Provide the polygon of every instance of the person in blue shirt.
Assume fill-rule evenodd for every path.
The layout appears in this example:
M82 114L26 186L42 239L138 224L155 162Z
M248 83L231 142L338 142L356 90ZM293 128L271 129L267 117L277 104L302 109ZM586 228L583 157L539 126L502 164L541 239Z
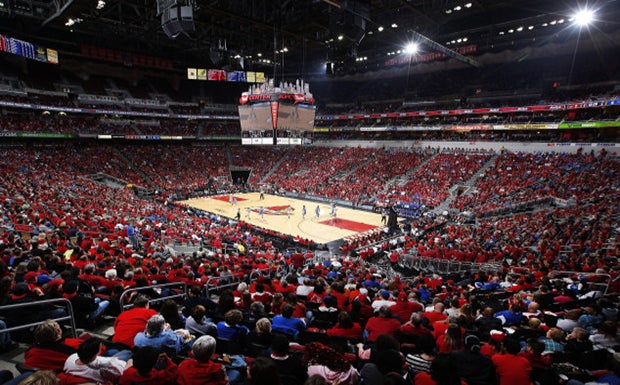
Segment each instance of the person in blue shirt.
M299 333L307 328L306 324L301 318L292 317L293 313L295 309L293 305L285 304L282 309L282 314L274 317L272 321L272 331L282 333L297 340Z
M137 334L134 339L135 346L140 347L149 346L172 355L180 354L184 354L188 352L192 345L194 340L191 336L188 331L181 329L176 331L170 330L170 325L166 323L164 318L161 314L152 315L147 322L145 331Z
M248 327L240 324L243 319L243 313L237 309L228 310L224 315L224 321L217 322L217 337L241 343L245 343L246 338L250 331Z
M511 305L509 310L500 311L495 314L495 318L502 320L503 327L514 326L518 326L524 321L524 317L518 304Z

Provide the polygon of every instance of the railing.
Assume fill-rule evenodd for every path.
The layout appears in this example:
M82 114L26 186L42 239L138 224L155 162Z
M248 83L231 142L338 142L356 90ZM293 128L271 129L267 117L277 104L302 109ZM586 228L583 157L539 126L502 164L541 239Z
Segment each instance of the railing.
M0 306L0 313L4 314L6 310L12 310L22 308L32 307L59 303L65 306L67 310L67 315L61 317L53 318L51 319L57 322L70 321L70 324L73 337L77 338L75 319L72 304L68 299L62 298L55 299L52 299L16 304ZM34 322L17 326L9 327L5 329L0 329L0 333L2 333L26 329L36 326L45 322L45 319L40 321Z
M238 286L243 281L236 276L232 276L230 281L223 284L219 284L222 278L218 277L212 277L208 279L203 289L208 298L214 292L219 292L224 289L229 288L234 288Z
M187 284L184 282L173 282L171 283L159 284L141 287L135 287L127 289L121 294L120 299L120 306L122 310L126 310L132 308L134 304L125 304L125 299L130 293L135 292L139 292L149 290L165 288L172 288L174 287L182 289L182 292L175 294L158 298L149 299L149 303L155 303L171 299L181 298L185 299L187 296Z
M606 280L604 282L600 282L592 281L588 280L588 284L591 285L602 288L602 295L604 296L608 293L609 287L612 281L612 277L606 273L585 272L571 271L564 271L554 270L549 273L549 279L558 279L564 277L584 277L588 278L593 277L600 277Z
M431 272L441 274L445 274L469 272L478 272L482 271L489 272L498 272L503 268L500 262L486 262L482 263L476 262L468 262L425 257L408 254L404 254L399 257L398 265L403 268L412 269L427 272Z

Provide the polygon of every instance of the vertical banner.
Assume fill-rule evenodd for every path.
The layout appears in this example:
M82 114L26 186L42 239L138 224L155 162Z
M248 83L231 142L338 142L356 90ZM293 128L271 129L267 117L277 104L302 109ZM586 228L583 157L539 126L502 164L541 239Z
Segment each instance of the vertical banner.
M271 108L272 122L272 126L274 130L277 128L278 114L279 106L279 102L277 101L271 101L270 104Z

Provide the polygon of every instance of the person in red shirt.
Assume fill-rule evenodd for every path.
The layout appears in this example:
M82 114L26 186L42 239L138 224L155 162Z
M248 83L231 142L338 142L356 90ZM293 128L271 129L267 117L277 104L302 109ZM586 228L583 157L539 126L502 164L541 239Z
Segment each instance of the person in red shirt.
M76 353L78 347L84 340L77 338L62 338L62 330L60 326L56 321L50 320L46 320L35 328L33 335L35 342L25 353L24 358L24 365L28 367L59 372L63 370L65 362L70 355Z
M121 343L131 348L134 346L134 337L139 333L144 331L148 320L152 316L159 313L154 310L149 308L149 302L147 296L139 295L134 302L134 308L121 312L114 322L114 334L111 341Z
M392 305L391 308L392 313L403 323L407 322L410 318L412 313L422 311L423 307L420 303L416 302L409 301L407 294L402 290L398 295L396 304Z
M444 309L445 307L443 303L441 302L437 302L434 306L433 311L426 311L422 313L422 316L425 317L429 320L429 324L431 325L438 321L442 321L448 318L448 315L444 313Z
M491 358L496 368L496 372L499 380L499 385L531 385L532 383L530 375L532 367L528 359L517 355L520 350L520 345L517 340L510 338L505 338L502 344L502 353L493 355Z
M366 332L368 333L367 340L369 342L374 342L379 335L384 334L388 334L398 338L400 331L400 323L397 319L393 318L390 308L386 305L383 305L379 310L378 316L369 319L366 325Z
M143 347L138 347L133 350L133 366L128 367L123 373L119 380L119 385L166 385L173 384L176 379L177 365L164 353L159 353L155 348L148 346Z
M211 355L215 352L216 344L216 340L211 336L205 335L198 338L194 343L192 347L192 351L194 358L189 358L182 361L178 368L177 385L228 385L228 378L224 367L219 363L211 361Z
M340 312L338 316L338 323L333 327L327 330L327 335L331 337L334 336L344 337L350 339L362 339L362 330L360 324L352 321L350 314L346 312Z

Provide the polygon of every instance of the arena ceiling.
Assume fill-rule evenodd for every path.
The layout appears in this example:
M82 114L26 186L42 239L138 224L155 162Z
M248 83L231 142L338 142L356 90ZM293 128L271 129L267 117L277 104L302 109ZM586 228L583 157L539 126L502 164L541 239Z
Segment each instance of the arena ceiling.
M576 32L568 19L587 2L574 0L527 0L513 1L491 0L187 0L177 1L192 4L195 32L172 39L163 32L156 0L0 0L0 31L68 50L84 43L169 57L179 63L206 66L274 66L291 67L302 73L315 61L342 61L354 66L362 61L371 62L384 59L399 50L418 33L449 48L475 44L479 52L527 44ZM619 0L601 0L589 3L589 8L597 11L595 29L602 33L618 32L620 16Z

